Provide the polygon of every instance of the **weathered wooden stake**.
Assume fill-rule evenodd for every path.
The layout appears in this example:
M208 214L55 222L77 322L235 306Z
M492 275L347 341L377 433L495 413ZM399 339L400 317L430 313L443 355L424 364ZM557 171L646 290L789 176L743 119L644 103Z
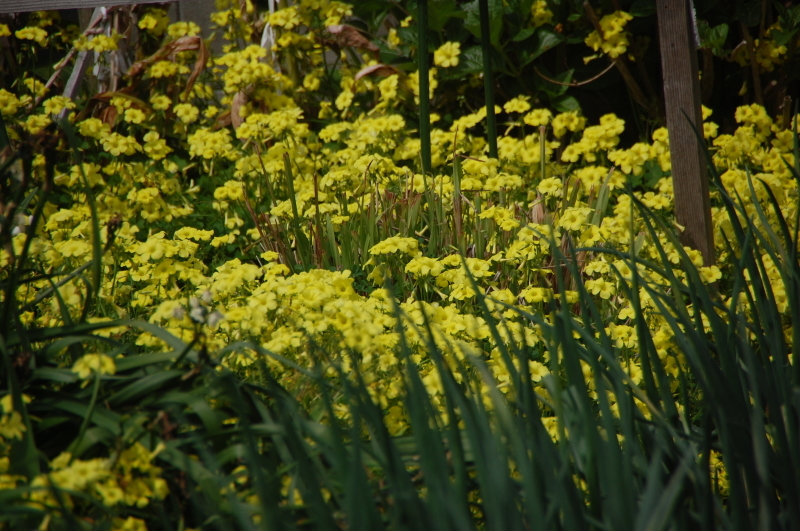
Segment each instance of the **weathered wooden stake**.
M693 15L690 0L657 0L657 12L668 131L671 157L676 219L685 229L681 235L683 244L702 252L706 266L715 262L713 232L711 222L707 167L702 142L693 129L692 124L702 133L701 94L696 46L693 25Z

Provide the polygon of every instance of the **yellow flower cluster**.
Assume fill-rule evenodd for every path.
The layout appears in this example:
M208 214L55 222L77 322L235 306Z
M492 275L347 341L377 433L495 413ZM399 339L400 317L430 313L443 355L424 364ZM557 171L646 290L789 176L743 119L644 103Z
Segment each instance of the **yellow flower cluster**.
M613 59L625 54L629 43L629 33L624 30L626 23L633 19L632 15L622 11L615 11L615 12L605 16L599 21L600 31L595 30L588 35L585 40L585 44L591 48L596 52L601 51ZM586 63L600 56L598 54L583 58Z
M546 0L535 0L531 5L531 14L533 18L533 24L535 28L543 25L552 23L552 19L554 15L549 9Z
M151 501L164 499L169 492L166 481L160 477L162 469L152 464L153 459L162 451L163 447L148 451L141 443L135 443L112 457L86 460L75 459L70 453L64 452L50 462L50 471L37 476L29 483L33 489L29 495L30 504L35 507L59 506L59 500L54 496L53 488L59 488L63 503L70 507L77 503L76 499L68 495L64 491L94 495L103 501L107 507L127 506L143 509L149 505Z
M771 37L773 30L780 30L780 24L775 24L765 32L765 39L754 39L753 45L754 59L764 72L770 72L774 70L775 65L781 64L786 58L787 51L787 46L778 44ZM731 59L735 60L740 66L748 66L751 62L750 50L746 43L743 43L735 48L731 55Z

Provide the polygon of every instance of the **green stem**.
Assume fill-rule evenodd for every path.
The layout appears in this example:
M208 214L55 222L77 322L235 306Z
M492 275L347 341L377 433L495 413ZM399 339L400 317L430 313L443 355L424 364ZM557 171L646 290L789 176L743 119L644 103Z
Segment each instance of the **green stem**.
M481 197L480 192L477 192L474 199L475 210L476 232L475 236L476 244L476 258L483 259L485 254L485 248L483 226L480 216L481 212Z
M94 411L98 396L101 376L99 371L95 373L95 380L92 395L86 414L84 418L77 437L70 446L69 451L72 455L71 462L75 457L75 453L79 447Z
M294 186L294 179L291 167L290 157L288 153L284 153L284 165L288 191L291 204L293 217L292 224L295 236L297 246L304 268L309 268L311 264L311 254L310 243L303 232L296 200L296 196Z
M431 171L430 114L429 89L429 64L427 34L428 22L427 1L418 1L418 50L419 76L420 122L419 127L421 146L421 158L423 175L428 175Z
M485 92L486 114L486 125L487 139L489 146L489 156L496 159L498 157L496 120L494 110L494 92L493 73L490 54L491 48L490 23L488 5L488 0L479 0L479 9L481 32L484 84ZM420 2L421 5L426 2Z

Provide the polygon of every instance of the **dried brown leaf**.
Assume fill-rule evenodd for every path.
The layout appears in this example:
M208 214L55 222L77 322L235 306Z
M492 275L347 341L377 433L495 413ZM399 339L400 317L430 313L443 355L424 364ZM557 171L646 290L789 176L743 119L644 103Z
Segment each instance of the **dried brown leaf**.
M337 43L341 46L348 46L377 53L380 49L361 34L357 28L347 25L333 25L326 28L327 32L335 36Z
M232 114L230 110L221 113L217 116L216 120L216 124L217 128L225 128L231 125L232 121L231 116Z
M163 60L180 52L195 50L201 50L201 54L205 52L207 61L208 52L200 36L184 36L168 43L161 48L151 56L135 63L131 66L127 73L128 76L135 76L141 73L145 68L158 61Z
M110 126L113 126L118 114L116 107L112 105L107 105L102 111L100 115L100 120L104 123Z
M198 77L207 64L210 54L208 49L204 42L197 36L197 48L198 52L196 61L192 72L187 82L187 86L184 90L184 99L188 96L192 89Z
M241 108L247 104L248 98L245 92L241 91L234 96L231 107L230 116L230 121L234 128L237 129L243 121L241 114Z
M366 76L371 75L383 77L387 77L395 74L399 74L399 71L395 68L389 65L379 64L363 67L355 76L354 78L356 81Z

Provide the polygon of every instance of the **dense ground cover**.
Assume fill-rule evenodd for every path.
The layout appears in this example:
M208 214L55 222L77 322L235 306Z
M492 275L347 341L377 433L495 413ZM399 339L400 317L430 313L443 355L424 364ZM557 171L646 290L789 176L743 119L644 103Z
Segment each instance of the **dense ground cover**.
M232 43L214 57L191 23L169 23L162 9L143 7L111 32L79 37L46 13L33 14L24 28L0 27L0 34L12 39L21 64L36 65L50 48L96 51L97 83L72 101L21 68L14 84L0 91L0 108L10 147L3 153L2 349L5 364L0 432L0 492L6 525L51 528L379 527L525 527L532 522L555 528L800 526L799 366L793 347L798 307L798 123L753 104L735 110L735 128L723 135L705 107L717 263L705 265L699 253L680 245L675 221L667 130L657 126L637 143L620 144L628 123L611 113L589 121L571 100L520 94L498 101L498 158L489 157L484 128L487 108L437 91L464 76L466 88L481 80L456 41L436 43L430 79L431 116L418 116L419 81L413 70L387 59L415 55L411 18L400 21L375 40L346 24L353 11L346 3L305 1L264 16L249 5L225 6L212 20ZM609 32L585 31L586 53L624 54L629 15L618 10L601 18ZM417 125L430 118L433 172L421 173ZM528 4L527 29L555 27L547 3ZM119 60L126 45L134 61L122 76ZM442 22L439 39L454 30Z

